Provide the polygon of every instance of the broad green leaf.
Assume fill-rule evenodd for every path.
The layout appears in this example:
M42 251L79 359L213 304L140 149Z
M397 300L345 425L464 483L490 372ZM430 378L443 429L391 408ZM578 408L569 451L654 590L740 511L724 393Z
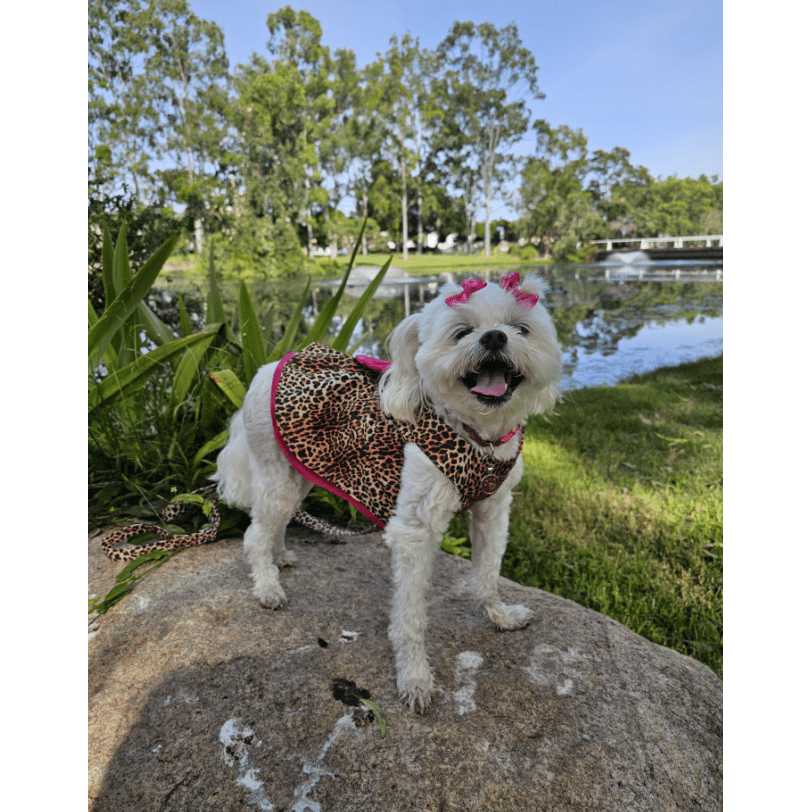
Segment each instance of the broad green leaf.
M246 393L246 388L234 372L229 369L223 369L209 374L208 376L224 393L237 409L241 409Z
M102 360L107 370L115 369L117 365L117 355L112 347L108 347ZM89 330L98 322L99 318L96 314L89 299L88 300L88 324Z
M132 590L138 580L182 551L180 549L175 551L154 551L143 554L133 561L128 563L117 577L117 584L102 599L96 598L89 602L89 608L88 613L95 610L98 614L103 614L125 596L128 592ZM153 566L143 572L136 574L136 570L152 561L158 561Z
M206 314L207 324L215 323L226 322L225 314L216 278L214 260L214 252L213 245L210 249L209 260L209 270L208 274L209 282L209 290L207 300L207 309Z
M179 316L180 320L181 334L185 337L192 334L192 329L191 324L182 295L178 294L178 300Z
M180 503L181 504L192 504L203 508L206 503L211 501L200 494L194 493L184 493L182 494L178 494L173 497L170 504Z
M239 309L240 330L243 352L243 360L246 380L249 384L259 368L266 363L265 349L260 326L244 280L240 282Z
M141 567L150 562L163 559L167 556L168 551L154 550L142 554L132 561L127 563L120 573L116 577L117 583L123 583L134 576L136 571Z
M105 298L105 309L109 307L115 299L117 295L113 281L113 256L114 250L111 235L105 222L103 228L102 261L102 276Z
M132 278L129 262L129 257L126 236L126 225L122 222L114 249L113 260L113 284L116 295L120 294L127 286L130 282Z
M178 338L172 331L144 301L140 301L136 312L140 322L149 338L157 345L166 344Z
M310 290L311 277L308 277L305 287L294 311L290 318L282 338L268 355L268 362L278 361L290 351L307 299L308 294Z
M387 726L387 721L384 713L380 706L376 703L356 695L356 698L365 706L371 710L378 722L382 738L385 737Z
M97 367L115 334L126 325L126 320L136 309L139 303L148 293L164 264L171 254L178 239L177 235L167 239L147 261L137 274L117 296L89 332L88 341L89 366L92 370Z
M225 430L206 443L198 450L193 459L193 465L195 468L200 465L203 460L209 453L225 446L228 440L229 432Z
M147 379L158 371L166 362L186 349L199 343L209 345L223 325L209 325L201 333L188 337L178 339L141 356L134 362L124 367L114 370L98 384L91 388L88 394L88 407L91 412L103 405L108 405L120 397L125 396L141 388Z
M201 342L185 350L175 372L172 390L172 404L174 409L180 405L186 397L192 385L201 373L199 368L201 360L209 348L209 343Z
M353 332L365 309L367 304L373 296L381 283L392 261L392 256L390 256L381 268L379 272L369 284L357 303L349 315L342 329L332 345L333 348L342 352L346 352L348 344Z

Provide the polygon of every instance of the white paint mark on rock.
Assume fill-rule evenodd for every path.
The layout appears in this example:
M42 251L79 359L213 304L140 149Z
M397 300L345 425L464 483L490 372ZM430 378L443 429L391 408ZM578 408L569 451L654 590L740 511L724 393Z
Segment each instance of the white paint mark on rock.
M139 594L132 595L133 601L133 607L135 612L141 612L146 609L150 602L150 598Z
M462 652L457 657L457 662L455 668L455 680L462 686L454 695L458 705L458 711L460 715L476 710L474 699L476 688L476 682L472 679L483 662L483 658L475 652Z
M182 689L177 693L177 698L188 704L194 704L198 702L200 698L191 696L189 693ZM173 701L173 696L170 694L165 697L163 705L167 706Z
M290 808L290 812L321 812L321 805L307 797L309 793L324 776L335 777L332 773L327 772L320 765L329 749L341 735L347 732L356 730L353 721L353 712L351 711L340 718L334 727L330 736L322 747L317 757L311 762L306 762L303 768L303 773L311 777L294 790L294 796L297 800L295 804Z
M264 784L258 777L258 769L254 767L248 749L248 745L254 737L253 731L246 725L242 725L239 717L227 721L222 727L219 735L219 739L224 749L223 757L227 765L232 766L238 761L239 771L236 784L249 792L249 803L256 805L263 812L272 812L275 808L264 792Z
M340 638L341 643L354 642L360 634L360 632L342 630Z
M555 687L557 695L562 696L572 692L577 678L581 675L581 661L586 657L576 648L572 647L562 650L546 644L540 644L534 649L529 666L525 670L534 684L544 686Z
M556 688L558 695L563 695L569 693L573 687L573 683L571 679L565 679L563 684L557 685Z

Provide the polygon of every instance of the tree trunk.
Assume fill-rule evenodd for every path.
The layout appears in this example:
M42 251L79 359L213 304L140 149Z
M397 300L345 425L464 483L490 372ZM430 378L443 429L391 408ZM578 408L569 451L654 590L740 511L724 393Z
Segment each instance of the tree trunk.
M408 234L408 207L407 190L406 171L405 146L401 145L401 168L402 190L401 200L402 216L402 236L403 258L404 263L408 261L408 250L407 246Z
M422 191L418 186L417 209L418 214L417 235L417 254L422 256L423 240L422 205Z
M368 215L368 196L366 190L362 193L363 214L363 218L366 219ZM367 257L368 253L366 230L363 231L362 238L362 255Z
M194 220L195 248L197 254L202 254L204 247L204 231L202 218L199 217Z

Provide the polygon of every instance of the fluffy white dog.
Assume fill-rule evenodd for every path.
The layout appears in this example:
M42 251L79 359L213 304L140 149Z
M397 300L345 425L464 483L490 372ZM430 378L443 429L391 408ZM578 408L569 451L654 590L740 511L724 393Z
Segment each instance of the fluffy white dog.
M391 364L361 356L354 360L318 344L258 370L241 410L231 419L229 441L218 458L217 489L224 501L249 508L252 520L243 540L257 596L264 606L277 609L286 603L277 567L293 565L296 557L285 548L284 533L292 515L315 481L352 502L381 527L392 556L395 589L389 635L395 654L399 695L418 713L428 708L435 687L425 648L426 611L425 598L433 559L452 516L468 508L471 513L472 568L470 586L475 598L499 630L523 628L534 615L522 605L505 606L496 587L506 543L511 490L521 478L523 428L526 417L554 408L562 357L551 318L540 302L547 287L540 278L510 273L497 284L474 280L444 286L437 298L401 323L390 336ZM326 435L330 423L347 436L335 441Z

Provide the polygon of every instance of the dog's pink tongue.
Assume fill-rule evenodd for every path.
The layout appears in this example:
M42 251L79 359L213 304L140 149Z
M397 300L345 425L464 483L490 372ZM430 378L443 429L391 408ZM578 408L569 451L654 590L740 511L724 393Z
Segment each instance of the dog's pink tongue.
M477 385L469 391L475 393L479 393L487 396L500 397L507 391L507 387L504 372L500 370L489 371L481 371L478 376Z

